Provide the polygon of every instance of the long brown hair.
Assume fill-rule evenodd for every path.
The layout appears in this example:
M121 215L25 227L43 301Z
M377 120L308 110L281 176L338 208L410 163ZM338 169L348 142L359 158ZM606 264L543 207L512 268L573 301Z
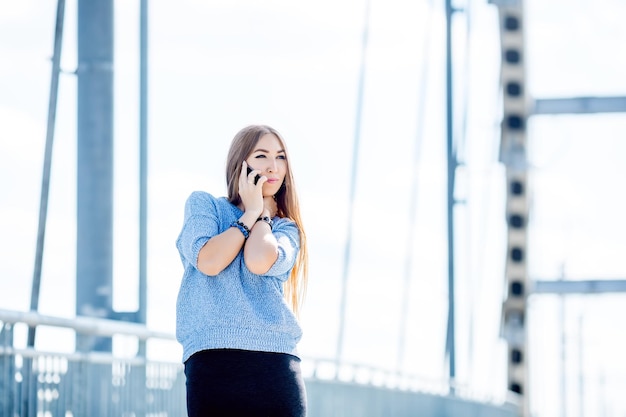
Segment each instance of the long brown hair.
M232 204L237 205L241 203L239 192L239 178L242 168L242 162L249 157L261 137L267 134L272 134L277 137L285 151L287 170L283 184L275 196L277 204L277 216L288 218L295 222L299 230L300 248L297 259L290 276L284 285L285 298L291 306L295 314L299 314L301 304L305 296L308 277L308 255L306 235L304 229L297 195L286 144L279 132L266 125L250 125L239 131L233 139L228 155L226 167L226 177L228 193L228 199Z

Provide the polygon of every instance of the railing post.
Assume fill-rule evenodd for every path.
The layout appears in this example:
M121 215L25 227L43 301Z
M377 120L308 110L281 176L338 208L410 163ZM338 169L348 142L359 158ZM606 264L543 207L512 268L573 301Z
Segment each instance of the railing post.
M15 385L13 382L15 377L14 362L11 355L3 355L0 359L0 416L7 416L11 415L10 412L14 407L15 389ZM0 329L0 348L6 349L13 346L13 323L3 323Z

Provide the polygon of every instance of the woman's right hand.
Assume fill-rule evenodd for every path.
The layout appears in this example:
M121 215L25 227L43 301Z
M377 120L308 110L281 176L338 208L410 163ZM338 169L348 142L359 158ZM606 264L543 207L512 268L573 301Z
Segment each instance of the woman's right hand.
M262 192L263 185L267 180L266 176L261 176L257 182L257 184L254 184L254 178L261 172L258 170L253 170L248 175L247 170L248 166L245 160L242 162L242 168L239 180L239 195L241 199L244 211L244 212L253 211L257 217L264 211L264 204Z

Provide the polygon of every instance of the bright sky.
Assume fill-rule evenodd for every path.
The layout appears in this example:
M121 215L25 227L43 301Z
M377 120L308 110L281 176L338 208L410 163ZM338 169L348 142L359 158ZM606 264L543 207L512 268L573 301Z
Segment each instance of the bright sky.
M356 107L364 1L213 1L183 0L175 3L156 0L150 2L149 328L173 332L175 300L182 270L174 245L181 223L184 200L193 189L224 194L224 162L231 137L245 124L263 122L280 129L289 145L310 240L311 278L303 320L305 335L299 348L305 357L333 357L335 352ZM444 378L445 321L447 316L445 205L444 17L441 1L376 0L372 3L352 252L347 301L345 356L351 361L392 369L396 363L402 293L409 290L410 304L403 370L427 377ZM497 158L499 36L494 5L472 0L471 36L466 39L463 18L458 15L455 39L459 104L467 92L467 133L461 150L466 164L458 170L459 196L468 202L460 207L457 225L458 375L462 382L492 394L502 394L506 359L499 331L505 249L503 169ZM531 277L541 279L557 279L563 265L568 279L626 278L626 200L620 191L626 175L626 117L617 115L535 117L531 124L530 155L533 187L530 252ZM56 1L25 0L0 3L0 289L0 309L28 310L34 259ZM534 97L593 95L626 95L625 27L626 4L619 0L527 1L528 89ZM116 1L115 112L115 309L136 310L138 254L138 1ZM40 309L43 314L73 317L75 284L76 126L76 2L67 1L61 77ZM568 343L565 356L569 397L576 398L581 362L588 396L583 407L591 415L626 413L626 404L615 399L624 390L626 331L616 318L622 316L624 296L575 297L566 302L565 326ZM558 300L554 297L532 298L531 341L535 363L533 407L538 416L557 415L561 366ZM410 289L402 288L408 234L414 236ZM408 213L412 168L417 164L418 200L416 213ZM584 335L584 350L575 340Z

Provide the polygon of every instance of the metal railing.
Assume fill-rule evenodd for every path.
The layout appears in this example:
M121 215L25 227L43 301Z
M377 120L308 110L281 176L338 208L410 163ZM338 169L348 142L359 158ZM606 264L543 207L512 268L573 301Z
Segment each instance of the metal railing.
M0 417L177 417L186 415L185 392L185 380L182 364L153 360L134 354L129 357L100 352L47 352L40 349L20 347L15 333L19 326L44 326L56 329L69 329L75 336L130 337L141 343L152 342L176 344L171 334L152 331L140 324L82 317L71 319L45 316L32 312L0 310ZM332 360L304 358L302 364L307 392L309 417L427 416L438 417L465 415L479 415L485 417L514 417L519 414L514 398L500 399L478 395L465 387L451 385L446 381L433 381L419 377L381 370L368 365L338 363Z
M183 368L181 364L147 360L143 357L117 357L111 353L93 352L84 353L78 352L67 353L47 352L30 348L15 348L14 333L17 325L24 324L28 326L47 326L72 329L78 335L103 336L131 335L142 343L150 339L173 340L172 335L151 331L138 324L80 317L75 319L67 319L40 315L35 313L0 310L0 401L0 416L18 417L139 416L161 417L186 415Z

